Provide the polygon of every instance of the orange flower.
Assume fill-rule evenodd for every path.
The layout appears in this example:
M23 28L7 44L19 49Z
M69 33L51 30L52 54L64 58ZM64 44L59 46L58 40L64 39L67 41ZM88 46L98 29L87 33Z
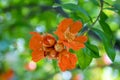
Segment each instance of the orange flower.
M59 59L58 63L61 70L64 71L74 69L76 66L77 59L76 55L71 53L66 50L63 50L63 51L59 53Z
M51 52L51 49L53 53L53 51L52 48L53 50L53 48L56 41L54 37L53 36L49 34L41 35L39 33L35 32L31 32L29 33L33 35L30 41L29 45L32 50L33 50L32 55L32 60L36 62L44 58L50 54L51 54L50 50ZM53 57L53 55L52 53L52 57Z
M84 48L84 42L86 42L87 38L86 36L77 36L78 31L80 31L82 27L82 23L79 21L73 22L73 20L69 18L67 18L63 20L58 26L58 28L55 32L55 33L58 37L59 38L59 42L62 42L68 49L71 48L74 50L79 50L80 48Z

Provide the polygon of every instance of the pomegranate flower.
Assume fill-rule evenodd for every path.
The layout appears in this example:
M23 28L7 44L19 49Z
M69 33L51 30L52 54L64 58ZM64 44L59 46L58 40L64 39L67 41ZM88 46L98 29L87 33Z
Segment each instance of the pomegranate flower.
M87 38L86 36L79 36L77 35L78 31L80 31L82 27L82 23L79 21L73 22L73 20L69 18L67 18L63 20L58 26L58 28L55 32L55 33L58 37L60 42L61 42L69 49L70 48L74 50L79 50L80 48L84 48L84 42L86 42Z
M32 36L33 35L30 41L30 45L29 43L31 49L33 50L32 55L32 60L35 62L37 62L42 59L46 57L49 59L54 59L58 60L58 64L61 70L63 71L70 70L75 68L77 62L77 58L75 54L70 53L68 49L72 48L74 50L79 50L79 49L84 47L84 43L86 42L87 38L86 36L79 36L77 35L78 31L82 28L82 23L79 21L73 22L73 20L68 18L69 19L64 19L59 25L57 30L55 32L56 35L58 36L59 40L57 40L50 34L46 34L40 35L39 33L35 32L31 32Z

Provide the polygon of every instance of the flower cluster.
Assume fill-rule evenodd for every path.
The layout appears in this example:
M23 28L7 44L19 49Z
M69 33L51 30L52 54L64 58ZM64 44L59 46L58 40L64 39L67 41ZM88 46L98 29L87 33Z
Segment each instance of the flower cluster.
M32 60L36 62L46 57L50 59L54 59L58 60L58 64L61 70L64 71L74 69L76 65L77 59L76 55L72 53L69 52L69 49L78 50L82 48L84 48L84 43L86 42L87 38L87 37L82 35L78 36L78 31L80 31L82 27L82 23L79 21L74 22L72 19L68 18L65 19L59 24L57 29L54 33L58 36L58 40L56 40L51 34L45 33L47 34L42 34L42 35L36 32L30 32L32 33L29 33L33 35L30 41L30 47L33 51L32 52Z

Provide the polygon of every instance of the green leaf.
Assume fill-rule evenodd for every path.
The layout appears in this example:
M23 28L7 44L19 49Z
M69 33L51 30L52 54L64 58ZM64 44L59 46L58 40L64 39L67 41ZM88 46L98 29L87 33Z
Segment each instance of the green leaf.
M86 69L84 68L88 67L92 60L92 56L91 58L90 56L86 54L86 50L87 52L86 48L84 49L82 51L82 49L76 52L78 59L78 63L81 69Z
M55 72L56 72L60 71L58 70L57 61L53 59L52 62L53 66L55 70Z
M111 30L108 24L105 22L108 17L107 16L104 12L102 12L100 18L99 23L101 26L104 32L109 39L112 39L113 37L112 31Z
M84 9L77 5L75 4L69 3L67 4L62 4L61 6L66 9L68 9L74 12L79 12L83 14L89 18L91 21L92 19L90 16Z
M100 16L100 20L107 21L105 20L109 17L103 12L101 12Z
M101 20L99 22L104 32L110 40L112 37L113 39L113 35L111 30L108 24Z
M97 35L99 36L103 43L108 56L109 56L109 57L113 62L115 58L115 56L116 54L114 49L111 43L111 42L105 34L105 33L100 30L93 28L92 27L93 32Z
M99 55L99 51L97 47L98 46L93 45L89 43L87 43L85 44L87 49L88 49L87 52L89 55L95 58L101 57Z

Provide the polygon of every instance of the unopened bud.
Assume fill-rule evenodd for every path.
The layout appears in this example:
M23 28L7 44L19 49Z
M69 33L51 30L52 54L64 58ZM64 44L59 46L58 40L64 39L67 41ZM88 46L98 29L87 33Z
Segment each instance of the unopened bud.
M55 50L51 50L48 56L51 60L52 57L52 59L56 59L57 57L57 52Z
M55 39L52 35L48 34L44 36L43 41L43 46L46 47L51 47L55 44L56 40Z

